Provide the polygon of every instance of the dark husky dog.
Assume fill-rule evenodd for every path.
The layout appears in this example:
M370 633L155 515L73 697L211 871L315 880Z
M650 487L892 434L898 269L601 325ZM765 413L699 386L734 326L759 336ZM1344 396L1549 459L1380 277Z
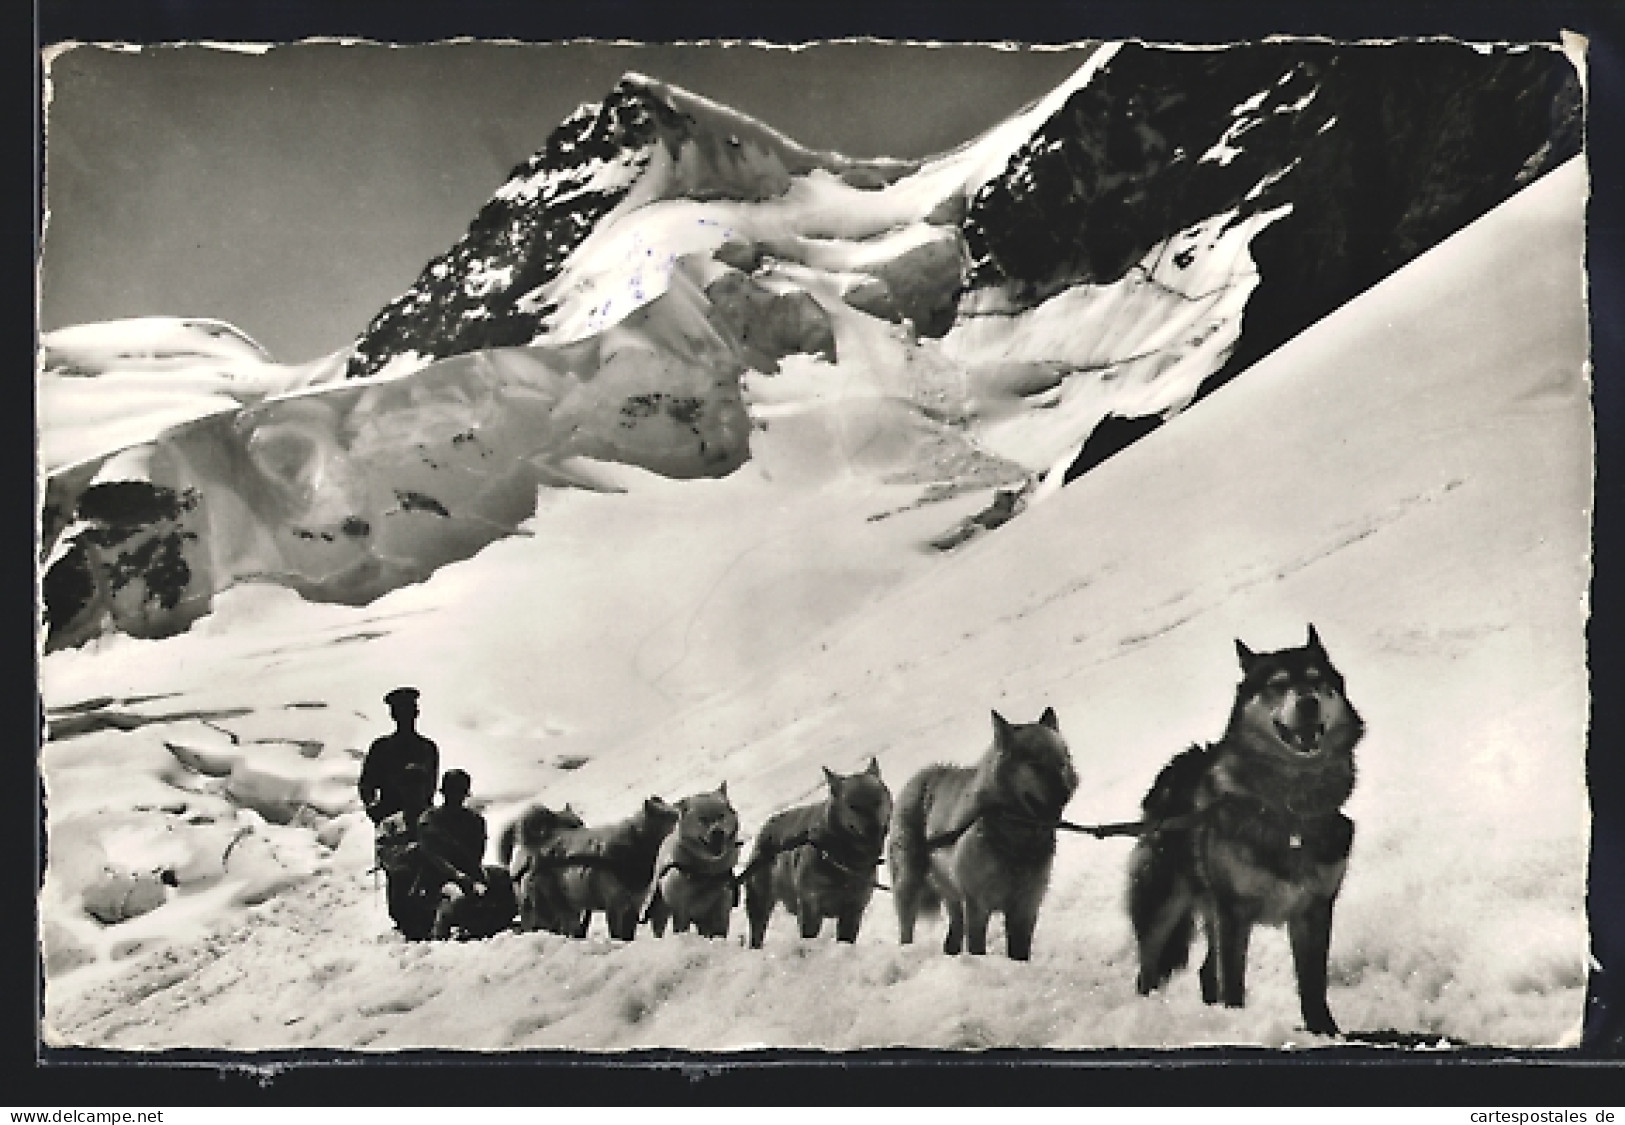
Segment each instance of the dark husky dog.
M603 911L612 938L632 941L653 881L657 854L666 836L675 828L679 818L677 810L658 796L652 796L628 819L604 826L569 829L558 834L542 851L543 860L559 864L550 868L554 878L542 880L543 891L567 936L586 938L593 912Z
M1004 913L1008 956L1019 961L1028 959L1040 904L1047 889L1055 849L1057 821L1079 783L1053 709L1046 709L1036 724L1013 725L993 711L994 743L975 768L933 765L915 775L899 794L890 850L893 895L903 944L912 944L917 916L946 904L949 922L943 950L953 956L966 946L971 954L985 954L987 928L992 912Z
M816 938L826 917L836 918L836 940L855 943L865 910L875 889L875 871L881 861L892 810L892 796L880 776L879 762L873 758L865 772L843 776L824 769L829 795L824 802L789 809L771 816L757 835L752 856L743 874L751 947L760 948L775 904L780 903L797 916L802 938Z
M1340 889L1352 843L1353 823L1339 811L1352 792L1355 779L1353 752L1364 728L1345 694L1345 685L1311 624L1306 646L1258 655L1236 641L1243 676L1225 734L1218 742L1185 750L1162 770L1142 803L1147 830L1130 858L1129 908L1139 946L1138 992L1148 994L1186 964L1196 919L1202 920L1208 951L1199 973L1204 1001L1240 1008L1245 1001L1244 977L1250 930L1259 923L1288 926L1303 1017L1311 1033L1338 1034L1326 1000L1328 952L1334 901Z
M519 925L522 930L530 931L544 929L563 933L563 920L555 914L547 890L556 879L556 870L541 858L559 834L585 826L582 818L567 804L558 812L538 803L529 807L515 820L506 825L498 838L498 857L507 868L517 897Z

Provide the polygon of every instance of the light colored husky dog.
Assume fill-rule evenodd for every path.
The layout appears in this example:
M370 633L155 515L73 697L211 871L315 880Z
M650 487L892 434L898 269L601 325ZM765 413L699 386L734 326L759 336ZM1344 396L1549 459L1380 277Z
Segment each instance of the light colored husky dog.
M1039 908L1048 886L1060 814L1079 783L1053 709L1047 709L1035 724L1013 725L993 711L994 743L975 767L932 765L915 774L900 792L892 827L889 858L902 944L912 944L917 917L944 904L949 914L944 952L985 954L988 921L996 910L1004 914L1008 956L1019 961L1029 959Z
M865 772L843 776L824 769L829 795L824 802L789 809L771 816L757 835L753 855L739 881L744 885L752 948L760 948L775 904L781 903L796 915L803 938L817 937L824 918L835 917L837 941L854 942L876 885L875 870L881 861L893 804L890 791L881 779L878 761L873 759Z
M685 932L692 926L705 938L727 938L731 914L739 893L734 869L738 861L740 847L738 815L729 801L725 782L715 790L686 797L675 803L679 816L676 830L665 839L657 859L655 881L646 915L656 936L661 936L669 919L675 932Z

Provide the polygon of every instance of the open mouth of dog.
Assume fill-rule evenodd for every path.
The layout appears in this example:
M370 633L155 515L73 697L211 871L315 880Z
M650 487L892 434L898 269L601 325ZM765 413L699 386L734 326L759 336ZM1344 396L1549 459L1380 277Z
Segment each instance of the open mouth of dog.
M1322 721L1299 730L1289 727L1278 719L1274 719L1275 733L1282 744L1296 753L1305 756L1317 754L1320 750L1326 727Z

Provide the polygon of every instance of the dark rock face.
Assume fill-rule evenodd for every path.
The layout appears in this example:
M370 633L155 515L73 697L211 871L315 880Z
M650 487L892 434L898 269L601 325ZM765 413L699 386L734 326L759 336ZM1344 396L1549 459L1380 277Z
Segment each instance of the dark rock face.
M358 341L346 373L350 377L373 375L394 357L411 352L436 359L485 348L523 345L532 341L549 309L524 298L554 278L570 254L623 198L637 173L648 164L660 125L675 126L671 110L624 81L599 105L584 105L557 127L541 150L511 172L507 186L528 185L526 190L500 191L479 211L462 240L427 265L414 285L377 315ZM489 290L474 278L492 277Z
M1063 483L1069 483L1159 427L1165 420L1159 415L1128 418L1111 413L1101 421L1089 435L1077 456L1064 472Z
M669 180L655 197L758 201L784 192L792 176L820 168L859 188L878 188L915 169L917 162L885 159L861 160L807 149L722 106L697 110L679 93L641 76L627 75L600 104L582 106L554 130L541 150L511 172L508 180L476 216L462 240L427 265L413 286L379 313L358 340L346 373L351 378L375 374L400 355L439 359L488 348L526 345L536 340L555 309L540 293L597 225L624 200L662 148L670 159Z
M155 635L186 623L206 607L182 604L194 601L191 590L198 535L186 527L187 518L198 506L198 496L139 481L118 481L92 485L79 496L74 514L81 527L60 559L49 569L42 582L49 649L79 643L101 631L102 617L114 614L124 630L136 635Z
M1118 280L1156 244L1203 218L1235 210L1239 219L1290 204L1292 211L1260 232L1250 247L1262 278L1247 307L1240 340L1227 361L1201 388L1210 392L1306 327L1485 212L1581 149L1580 89L1571 63L1557 50L1496 48L1482 52L1461 44L1430 42L1385 47L1276 42L1209 51L1164 51L1128 44L1015 154L1006 170L973 198L963 225L969 256L967 289L997 289L1015 307L1030 305L1077 282L1105 284Z

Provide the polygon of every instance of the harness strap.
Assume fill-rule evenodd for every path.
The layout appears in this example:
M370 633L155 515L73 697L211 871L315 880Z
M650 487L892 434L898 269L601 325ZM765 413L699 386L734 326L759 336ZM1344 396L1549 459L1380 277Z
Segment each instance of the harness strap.
M1201 820L1201 813L1195 812L1159 819L1086 825L1063 819L1051 821L1030 817L1013 811L1000 809L981 809L959 826L927 837L925 842L928 850L936 850L954 844L979 821L990 813L1036 826L1089 835L1099 839L1124 836L1137 838L1167 830L1181 830L1189 827Z
M658 883L667 872L676 871L694 880L703 881L728 882L737 886L742 877L730 868L712 872L700 872L684 866L679 861L671 861L656 871L653 882Z
M606 868L617 866L617 857L598 854L534 855L529 856L533 866L546 867L572 867L576 866Z
M812 846L823 861L845 874L855 876L863 874L863 867L854 867L835 858L821 842L816 840L809 840L808 843ZM879 866L883 861L882 857L877 856L867 865L870 871Z
M843 873L852 876L863 875L863 867L855 868L833 856L824 842L816 838L810 830L799 834L772 846L761 846L753 858L735 878L736 886L744 882L759 869L771 862L781 853L791 851L803 846L812 846L822 860ZM878 856L868 865L871 871L883 862L883 856ZM877 881L874 886L885 891L890 889Z
M1080 825L1063 820L1056 825L1057 829L1091 835L1098 839L1120 836L1139 837L1155 830L1160 826L1142 821L1089 825Z
M925 842L927 850L938 850L956 843L978 823L989 816L996 816L1006 819L1018 821L1035 826L1053 829L1066 822L1042 820L1008 809L995 806L978 806L962 824L927 837Z
M926 838L925 843L927 850L933 851L953 845L981 819L979 814L970 818L963 824L956 828L937 833Z
M925 843L927 850L933 851L956 844L985 814L986 810L978 805L966 820L959 826L936 833L926 838Z
M655 873L650 885L648 900L640 917L640 924L650 922L650 915L656 899L660 897L659 883L666 873L676 871L698 881L725 882L730 890L732 901L731 906L737 906L740 886L746 873L735 873L731 868L713 872L698 872L684 866L679 861L673 860L658 869Z
M758 870L772 862L781 852L790 851L805 845L814 843L809 833L804 832L773 845L763 845L758 837L758 849L750 861L736 876L736 881L742 883Z

